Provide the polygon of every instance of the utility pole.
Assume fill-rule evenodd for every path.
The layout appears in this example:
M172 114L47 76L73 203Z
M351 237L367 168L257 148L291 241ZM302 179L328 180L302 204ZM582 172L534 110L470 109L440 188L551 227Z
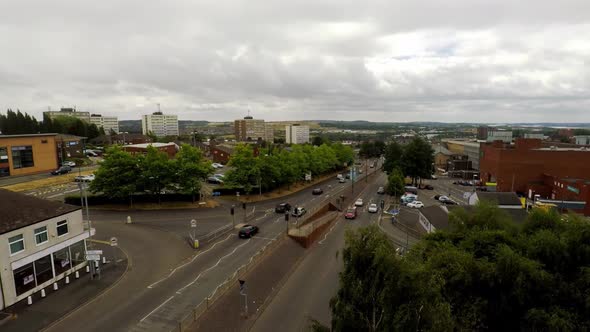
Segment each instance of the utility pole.
M366 160L365 165L365 179L366 181L364 182L368 183L368 160Z
M231 209L231 213L230 211L232 218L232 225L234 229L235 227L235 205L232 205Z
M246 289L245 280L238 279L240 286L240 295L244 296L244 314L247 318L248 312L248 305Z

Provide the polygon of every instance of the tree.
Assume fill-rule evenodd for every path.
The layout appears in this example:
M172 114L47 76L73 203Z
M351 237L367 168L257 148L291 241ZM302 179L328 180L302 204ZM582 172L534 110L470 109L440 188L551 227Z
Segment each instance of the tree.
M402 161L402 168L405 175L412 177L413 183L417 183L417 178L430 178L433 170L434 156L432 147L423 139L419 137L415 137L403 150Z
M139 158L140 177L139 178L140 187L144 190L148 191L152 194L157 196L158 200L158 203L161 203L161 192L172 184L176 178L174 166L175 166L173 161L169 159L167 154L150 145L147 148L146 155Z
M115 198L122 199L129 198L132 204L131 195L137 191L137 187L140 171L137 158L124 151L119 147L115 146L106 151L104 161L95 173L96 179L90 183L90 190L96 193L100 192L110 198Z
M177 185L180 192L192 195L193 204L195 200L195 195L199 193L201 188L201 184L214 170L211 164L211 162L203 158L201 150L186 144L183 144L178 152L174 161L174 181Z
M359 154L360 155L365 158L374 158L379 157L384 153L385 149L385 143L382 141L377 140L375 141L366 141L361 143Z
M250 194L253 188L253 185L257 180L260 175L259 169L259 165L254 155L252 147L246 144L239 144L234 150L229 162L228 165L234 168L226 173L225 184L228 186L236 188L242 188L246 194Z
M392 195L396 197L398 197L404 192L405 184L404 178L400 170L396 168L388 175L388 180L386 189L387 193L387 194Z
M403 150L401 146L397 142L393 141L386 145L384 154L385 160L383 166L383 170L388 173L392 172L396 168L402 169L402 165L401 161L403 156Z

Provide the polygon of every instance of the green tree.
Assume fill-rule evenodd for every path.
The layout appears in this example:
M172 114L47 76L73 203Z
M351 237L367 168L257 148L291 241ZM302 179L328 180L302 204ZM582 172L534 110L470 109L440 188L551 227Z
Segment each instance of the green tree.
M186 144L181 146L181 147L175 158L173 167L174 171L174 181L177 185L180 192L187 194L192 195L192 201L195 202L195 195L200 192L202 182L214 171L211 162L203 158L201 150Z
M169 159L167 154L150 145L147 148L146 155L139 159L139 164L141 175L139 178L140 187L145 190L149 191L152 195L156 195L158 199L158 203L161 203L161 193L167 188L169 188L176 178L176 174L175 165L173 161Z
M415 137L403 150L402 163L402 167L404 174L411 177L417 185L417 178L430 178L433 170L434 156L432 147L423 139L419 137Z
M115 146L106 151L104 160L101 164L99 168L95 173L96 179L90 183L90 191L97 193L101 193L110 198L124 199L129 198L132 205L132 195L137 191L137 187L140 171L137 158L124 151L119 147Z
M259 169L259 165L254 155L253 149L250 145L244 144L239 144L234 150L229 162L228 165L234 167L226 173L225 180L225 185L235 188L243 188L245 194L250 194L260 174Z
M398 197L404 192L405 184L404 178L400 170L396 168L388 175L388 180L386 189L387 193L387 194L392 195L396 197Z
M396 168L402 169L402 162L401 162L403 155L403 150L401 146L397 142L393 141L386 145L384 154L385 160L383 166L383 170L388 173L390 173Z

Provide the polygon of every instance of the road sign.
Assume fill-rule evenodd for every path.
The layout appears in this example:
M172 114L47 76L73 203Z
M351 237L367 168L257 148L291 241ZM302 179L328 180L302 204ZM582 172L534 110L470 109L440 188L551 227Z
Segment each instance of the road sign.
M118 245L118 241L116 237L111 237L110 241L110 245L113 246L113 247Z
M193 218L190 222L191 228L196 228L197 226L197 221L194 219Z
M102 255L103 253L103 251L101 250L87 250L86 254L89 255Z
M100 255L91 255L87 254L86 256L86 260L89 261L99 261L100 259Z

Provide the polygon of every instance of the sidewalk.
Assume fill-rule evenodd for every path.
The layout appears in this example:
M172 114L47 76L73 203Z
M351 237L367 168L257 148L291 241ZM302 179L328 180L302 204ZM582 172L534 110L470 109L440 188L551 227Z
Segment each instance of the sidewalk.
M3 187L32 181L54 177L50 173L50 171L35 174L16 176L12 176L0 178L0 187ZM80 171L78 167L73 168L69 174L73 174L78 175L79 171L85 172L86 171L91 171L97 169L96 165L81 167Z
M40 331L54 322L65 317L71 312L98 296L119 280L127 269L127 261L124 255L119 249L117 255L118 263L112 262L112 248L95 244L94 246L104 251L109 262L105 265L101 264L102 274L100 279L90 280L90 275L84 268L80 270L80 278L76 280L73 273L70 277L70 285L65 285L65 278L58 282L59 288L55 292L51 286L46 288L46 297L42 299L39 292L33 295L33 305L27 305L26 299L4 310L14 316L0 325L0 331L5 332Z
M227 291L221 298L190 327L187 331L248 331L258 316L263 310L263 306L268 305L272 297L279 289L304 255L306 251L301 246L291 239L287 238L271 254L259 263L256 268L244 276L248 299L248 310L249 314L247 318L243 317L244 307L244 298L240 293L238 283Z

